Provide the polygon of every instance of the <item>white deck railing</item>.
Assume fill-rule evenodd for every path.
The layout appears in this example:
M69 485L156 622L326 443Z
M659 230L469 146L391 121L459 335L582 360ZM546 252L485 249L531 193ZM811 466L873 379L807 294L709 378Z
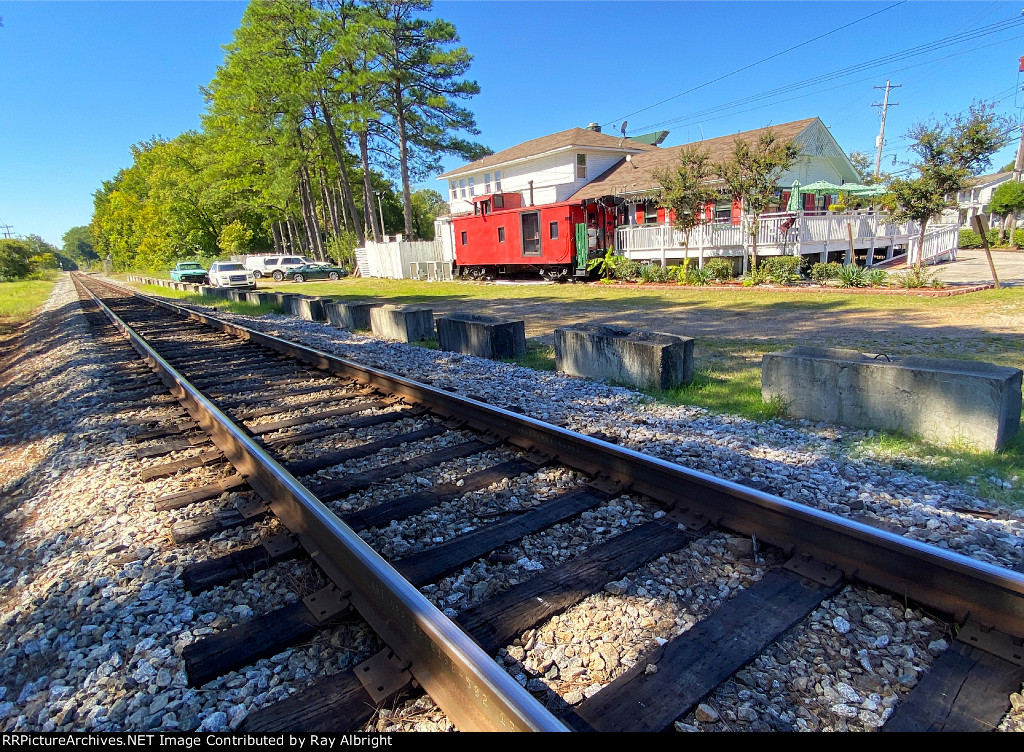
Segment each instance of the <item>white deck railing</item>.
M893 222L887 214L862 212L809 214L801 212L764 214L758 220L757 246L759 255L795 255L825 253L849 248L851 228L855 248L872 251L869 256L873 261L875 248L885 248L889 256L897 246L908 247L920 231L918 223L912 221L900 223ZM724 255L742 255L750 250L753 235L749 232L749 219L745 218L742 225L707 223L691 231L687 253L682 232L669 224L621 227L616 230L616 249L631 258L698 257ZM954 253L959 238L953 226L935 225L934 239L926 242L925 254L930 258ZM783 228L784 221L795 219L788 230ZM949 230L940 233L940 228Z

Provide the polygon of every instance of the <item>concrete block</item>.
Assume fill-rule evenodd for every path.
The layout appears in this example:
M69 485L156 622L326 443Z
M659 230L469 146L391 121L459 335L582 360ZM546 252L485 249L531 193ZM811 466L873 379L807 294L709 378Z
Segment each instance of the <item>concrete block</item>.
M336 327L348 329L352 331L371 330L370 309L385 305L381 302L363 301L348 302L344 301L338 301L324 306L328 321Z
M331 300L317 297L303 296L299 296L293 300L291 305L295 315L299 318L304 320L322 322L326 322L327 318L324 309L324 304L332 302Z
M558 371L573 375L610 381L639 388L666 389L688 382L693 379L693 338L609 326L584 324L556 329L554 333L556 366Z
M246 294L246 301L255 305L271 305L277 303L277 299L275 294L266 292L255 292L251 291Z
M406 342L435 339L432 309L418 306L391 304L370 308L371 329L374 335L382 338Z
M506 320L494 317L467 313L457 313L437 319L437 332L440 349L493 359L511 358L525 354L525 322Z
M764 399L780 398L786 401L794 417L864 428L899 431L937 444L952 445L968 444L978 449L992 451L1000 448L1017 433L1021 412L1022 370L983 362L915 357L893 360L849 350L824 348L800 347L765 355L762 364L762 394Z

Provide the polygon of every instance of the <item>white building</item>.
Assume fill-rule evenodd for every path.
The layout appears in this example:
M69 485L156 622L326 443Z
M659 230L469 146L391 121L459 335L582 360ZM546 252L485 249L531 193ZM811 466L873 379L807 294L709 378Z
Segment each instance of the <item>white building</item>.
M629 139L601 133L596 123L587 128L574 128L525 142L443 174L437 178L448 182L447 196L452 216L473 213L473 198L498 193L521 193L524 206L549 204L563 201L629 155L638 155L658 147Z
M1001 217L993 215L989 208L993 193L1001 185L1012 180L1015 174L1011 171L987 175L979 176L972 179L968 188L957 195L958 207L945 211L942 216L942 221L948 223L955 223L962 227L971 228L974 215L984 215L994 227Z

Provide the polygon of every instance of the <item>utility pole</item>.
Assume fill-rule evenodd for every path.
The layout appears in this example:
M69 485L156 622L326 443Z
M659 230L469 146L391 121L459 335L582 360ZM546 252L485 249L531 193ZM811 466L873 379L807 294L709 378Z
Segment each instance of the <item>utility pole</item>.
M1014 182L1021 182L1022 178L1022 171L1024 171L1024 127L1022 127L1021 141L1019 145L1016 157L1014 169ZM1024 55L1019 59L1019 73L1024 72ZM1018 75L1018 84L1020 79Z
M0 230L4 231L3 232L4 239L11 239L12 235L11 231L14 227L10 225L0 225Z
M897 88L901 88L901 85L893 85L887 80L885 87L878 86L872 87L876 89L885 89L884 101L880 104L876 103L872 104L873 107L882 107L880 132L877 138L876 143L877 151L874 175L876 179L879 177L881 160L884 141L884 135L887 110L889 106L897 106L899 102L889 103L889 94L891 89Z

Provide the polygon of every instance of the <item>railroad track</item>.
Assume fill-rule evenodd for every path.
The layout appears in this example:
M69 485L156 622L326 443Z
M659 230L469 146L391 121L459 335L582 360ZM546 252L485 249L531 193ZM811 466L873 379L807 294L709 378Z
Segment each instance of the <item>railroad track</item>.
M376 635L381 650L353 668L322 679L290 699L250 714L242 726L248 730L349 730L362 728L378 705L424 690L460 729L660 730L693 712L709 694L810 618L815 610L851 583L886 592L945 616L959 635L886 722L885 730L994 728L1024 681L1024 577L719 479L436 388L338 358L79 276L75 282L94 291L95 306L114 321L184 409L172 422L137 425L138 456L149 479L201 468L219 469L214 480L157 499L157 507L180 515L173 537L181 545L258 522L275 535L187 568L182 577L192 593L237 582L282 560L308 556L325 585L307 598L192 642L182 654L190 680L197 686L339 624L362 619ZM740 567L755 574L684 633L652 643L604 685L566 702L550 695L542 704L494 660L544 671L525 656L543 635L559 634L558 615L611 588L637 570L696 549L722 529L754 542ZM556 563L530 577L530 549L555 539ZM228 493L239 502L213 515L189 514L189 508ZM465 523L436 529L443 507ZM514 573L496 588L486 579L505 569ZM568 546L549 531L578 531ZM577 650L567 633L565 650Z

